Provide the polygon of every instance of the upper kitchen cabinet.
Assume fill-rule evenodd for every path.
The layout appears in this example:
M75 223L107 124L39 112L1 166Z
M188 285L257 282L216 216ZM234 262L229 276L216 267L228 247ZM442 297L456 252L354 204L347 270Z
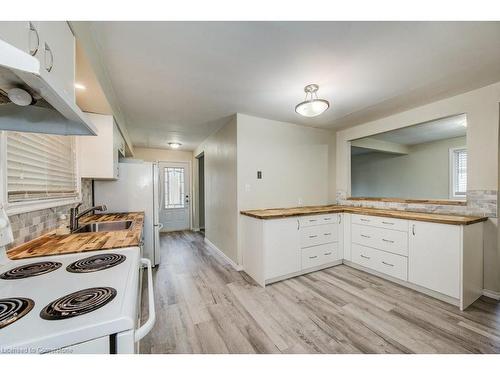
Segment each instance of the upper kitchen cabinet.
M97 136L87 136L77 137L80 168L80 174L82 178L103 179L119 179L119 166L118 168L119 157L125 155L123 138L114 120L113 116L87 113L88 118L93 122L97 129Z
M75 39L71 30L67 22L61 21L2 21L0 24L0 38L12 45L38 59L40 63L40 68L45 70L51 78L51 81L56 85L74 102L75 98L74 86L75 74Z

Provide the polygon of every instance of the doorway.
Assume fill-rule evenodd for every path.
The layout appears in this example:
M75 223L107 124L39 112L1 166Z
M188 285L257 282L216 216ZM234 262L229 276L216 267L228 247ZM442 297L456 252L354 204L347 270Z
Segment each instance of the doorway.
M199 229L204 235L205 231L205 181L204 177L205 173L204 168L204 154L197 157L198 163L198 200L199 204L198 215Z
M190 193L191 189L190 174L190 162L159 162L160 204L159 218L163 226L162 231L167 232L173 231L190 230Z

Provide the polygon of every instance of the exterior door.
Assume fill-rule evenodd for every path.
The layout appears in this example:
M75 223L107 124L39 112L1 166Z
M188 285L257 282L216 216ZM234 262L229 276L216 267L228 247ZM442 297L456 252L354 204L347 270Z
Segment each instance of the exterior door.
M190 229L190 193L191 189L190 180L190 162L159 162L159 169L160 195L160 206L159 217L160 221L163 225L163 231L173 231L186 230Z

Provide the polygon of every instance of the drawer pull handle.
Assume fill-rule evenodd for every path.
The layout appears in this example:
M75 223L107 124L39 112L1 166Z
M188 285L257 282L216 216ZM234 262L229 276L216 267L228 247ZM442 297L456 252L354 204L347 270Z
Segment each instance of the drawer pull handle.
M332 233L324 233L325 236L329 236L333 234Z
M315 222L318 220L316 219L310 219L309 222Z
M366 256L362 254L360 256L363 258L367 259L371 259L371 257Z
M367 238L371 238L372 237L367 235L361 234L361 237Z
M388 266L394 267L394 264L391 264L384 261L382 261L382 263Z
M324 253L325 256L327 256L332 254L332 252L327 252L329 253Z
M324 218L323 220L328 221L326 220L331 220L331 218Z
M318 236L316 235L310 235L309 238L315 238Z
M366 222L370 222L370 220L361 218L360 221Z
M383 221L382 223L388 225L393 225L396 223Z
M394 243L394 241L393 240L383 239L382 240L382 241L390 243Z
M313 259L317 258L317 256L310 256L309 259Z

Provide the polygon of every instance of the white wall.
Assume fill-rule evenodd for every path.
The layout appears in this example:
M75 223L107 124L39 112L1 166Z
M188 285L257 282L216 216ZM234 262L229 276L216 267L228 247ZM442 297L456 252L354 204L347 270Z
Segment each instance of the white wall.
M237 228L238 218L237 195L237 132L236 115L228 123L201 143L194 152L194 157L204 152L205 182L205 237L227 256L237 264L238 256ZM194 170L195 186L198 186L197 177L198 173L196 160ZM197 203L195 199L195 221L197 224Z
M238 138L238 202L240 210L279 207L290 207L302 205L328 204L329 178L329 145L330 131L239 114L237 116ZM257 171L262 171L262 179L257 179Z
M450 185L450 171L449 152L450 148L463 147L467 144L465 137L453 138L419 144L407 147L408 154L395 154L384 152L373 152L351 156L351 192L353 197L373 197L396 198L425 199L449 199Z
M371 135L436 119L463 113L467 114L468 183L468 190L489 190L498 191L499 175L498 171L499 151L499 118L500 82L485 87L409 110L381 119L354 126L337 132L336 169L336 190L350 193L350 140L366 137ZM484 284L485 288L495 291L500 291L500 263L499 234L497 222L497 218L491 218L485 223L484 240L484 265L485 275Z
M152 162L157 161L192 161L193 157L193 151L187 151L173 150L153 148L148 148L134 147L134 158Z
M238 210L280 207L290 207L302 205L320 205L329 203L329 185L334 178L329 166L333 154L334 144L331 140L331 131L260 118L242 114L237 114L237 132L238 148L237 152L238 192ZM257 179L257 171L262 171L262 179ZM241 252L237 261L242 262Z

